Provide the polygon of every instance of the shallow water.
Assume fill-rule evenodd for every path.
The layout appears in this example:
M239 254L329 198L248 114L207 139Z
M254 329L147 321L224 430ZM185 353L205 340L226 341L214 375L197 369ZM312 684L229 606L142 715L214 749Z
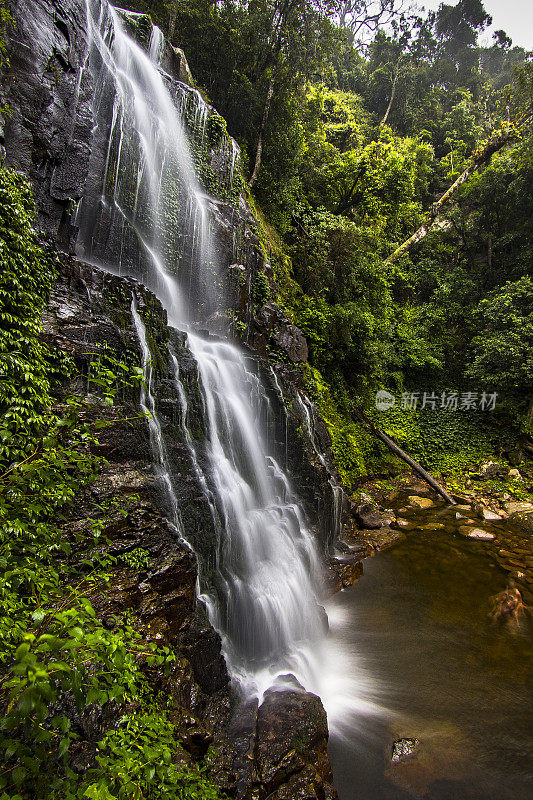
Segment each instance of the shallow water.
M353 725L332 733L329 747L340 800L406 800L411 797L432 800L527 800L533 798L533 735L531 658L533 651L530 625L518 632L490 623L491 598L506 588L511 575L520 573L521 589L531 580L532 541L508 524L478 524L496 535L494 542L474 541L446 531L410 531L398 546L365 561L365 573L358 583L332 600L333 635L358 654L361 669L375 680L375 703L382 711L353 720ZM415 757L391 766L392 741L401 737L417 738L420 743ZM442 512L438 509L417 517L422 523Z

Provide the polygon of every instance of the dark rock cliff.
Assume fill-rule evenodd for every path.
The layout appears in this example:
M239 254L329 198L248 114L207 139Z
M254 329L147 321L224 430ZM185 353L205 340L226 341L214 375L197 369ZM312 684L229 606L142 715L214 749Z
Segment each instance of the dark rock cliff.
M44 233L52 237L63 247L73 248L76 234L71 221L75 205L82 195L87 175L92 142L93 117L92 104L94 89L89 72L85 69L88 51L88 41L85 0L15 0L6 3L14 22L6 32L8 59L1 81L2 102L9 110L4 119L2 135L6 166L13 166L28 175L34 185L41 227Z

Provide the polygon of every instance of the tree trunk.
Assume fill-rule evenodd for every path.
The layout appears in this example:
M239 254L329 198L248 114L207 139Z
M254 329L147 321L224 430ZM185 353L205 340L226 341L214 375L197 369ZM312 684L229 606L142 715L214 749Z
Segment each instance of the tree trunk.
M170 9L169 21L167 38L170 43L172 43L172 39L174 35L177 18L178 6L178 0L175 0Z
M533 425L533 396L530 400L529 406L527 414L527 422L532 425Z
M355 409L354 414L355 418L369 429L370 433L379 439L394 453L403 460L426 482L444 499L451 505L456 505L455 501L437 481L417 462L406 453L388 436L377 428L367 416L359 409Z
M392 107L395 96L399 74L401 56L396 65L392 86L391 91L391 95L389 103L385 114L380 124L382 126L386 124Z
M263 140L264 131L265 131L268 119L271 102L274 91L275 81L275 69L273 69L270 79L269 86L266 98L261 125L259 133L257 148L253 172L249 180L248 185L251 189L256 179L260 168L261 163Z
M423 225L385 260L385 265L390 264L406 252L415 244L422 240L438 221L441 210L452 198L459 189L479 167L489 162L493 155L500 150L517 136L517 127L513 126L509 129L500 131L496 134L481 148L473 154L471 163L468 167L447 190L432 207ZM521 119L519 124L522 125L531 120L532 116L531 111Z

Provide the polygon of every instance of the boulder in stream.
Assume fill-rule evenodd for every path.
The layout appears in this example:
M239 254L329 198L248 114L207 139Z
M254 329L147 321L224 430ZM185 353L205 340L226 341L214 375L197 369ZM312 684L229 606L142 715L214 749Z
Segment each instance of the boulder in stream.
M514 515L518 512L533 512L533 504L526 502L521 502L511 501L504 504L505 511L510 515Z
M397 544L405 539L405 534L400 531L392 529L387 526L383 526L383 527L365 532L364 537L365 541L372 549L372 550L377 552L385 550Z
M266 692L257 716L256 767L261 797L272 799L300 797L312 800L325 797L333 798L337 796L332 784L332 774L327 750L328 734L327 717L319 697L298 689L278 691L271 689Z
M464 525L461 525L458 530L459 533L466 538L478 540L493 540L495 537L495 535L491 533L480 528L475 528Z
M500 521L502 520L502 516L499 514L487 508L482 508L478 515L482 520L491 522Z
M409 496L408 501L409 506L415 509L425 510L434 507L434 502L430 498L420 497L412 495L413 496Z
M353 515L361 529L372 530L381 528L384 523L380 511L371 503L362 503L353 510Z
M533 533L533 510L529 512L528 510L515 512L510 518L510 521L526 533L532 535Z

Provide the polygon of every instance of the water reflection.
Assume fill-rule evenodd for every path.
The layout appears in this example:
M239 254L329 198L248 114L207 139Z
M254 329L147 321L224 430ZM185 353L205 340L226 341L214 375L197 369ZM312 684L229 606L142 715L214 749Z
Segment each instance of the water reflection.
M438 507L416 517L416 526L396 548L366 561L364 577L355 586L332 601L351 618L351 625L342 629L348 646L356 651L381 687L380 703L389 709L384 719L368 718L364 732L356 729L347 740L332 736L330 749L340 800L400 800L404 798L425 798L429 800L528 800L532 795L532 760L531 671L532 639L527 626L519 631L493 624L489 618L493 597L504 590L512 574L527 597L531 568L531 544L526 535L507 523L481 524L496 535L493 541L477 541L456 535L451 513ZM390 756L393 740L403 737L416 737L421 743L414 757L391 767ZM446 520L446 528L433 532L416 528L432 519Z

